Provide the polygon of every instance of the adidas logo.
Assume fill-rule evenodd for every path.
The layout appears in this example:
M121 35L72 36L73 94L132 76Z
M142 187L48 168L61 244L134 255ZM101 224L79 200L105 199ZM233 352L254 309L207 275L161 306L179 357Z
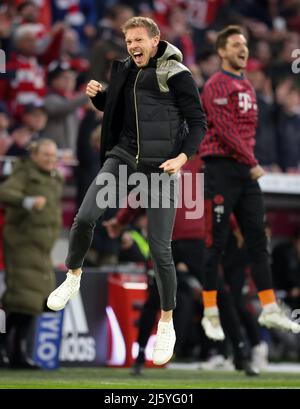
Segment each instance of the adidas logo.
M88 324L80 292L78 292L69 302L66 307L64 313L64 317L62 333L62 341L60 353L60 361L66 361L70 362L79 361L86 361L91 362L95 360L96 356L96 343L94 338L89 335L89 331Z

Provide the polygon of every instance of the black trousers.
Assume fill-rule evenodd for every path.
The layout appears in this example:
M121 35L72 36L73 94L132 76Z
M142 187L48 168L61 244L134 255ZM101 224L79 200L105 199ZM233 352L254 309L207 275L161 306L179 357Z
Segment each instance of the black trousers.
M260 343L260 336L259 327L255 316L247 306L245 294L243 294L243 290L246 280L246 275L245 271L249 264L248 255L244 245L242 248L238 248L236 238L231 231L228 239L224 256L222 262L225 282L229 286L236 310L237 310L239 317L245 329L252 348Z
M176 273L172 256L171 245L171 239L177 203L176 196L178 189L178 175L173 175L169 177L165 174L166 178L161 183L158 190L148 188L144 193L148 198L149 205L146 209L148 220L148 237L151 254L153 261L160 298L161 308L166 311L174 309L176 305L176 292L177 288ZM128 178L135 175L136 169L126 163L122 158L114 157L108 157L99 173L89 188L74 220L70 233L68 254L65 265L70 269L81 268L86 254L91 243L96 222L104 213L106 209L116 206L118 202L122 203L126 198L129 190L127 183L119 173L119 165L126 166ZM151 173L147 173L148 183L147 187L151 187ZM169 207L164 206L168 201ZM123 174L125 168L121 168Z
M252 265L252 275L258 291L272 288L272 281L267 249L267 240L265 232L264 217L264 209L262 193L257 181L251 180L248 166L238 163L235 159L211 157L205 161L205 209L206 231L206 249L204 275L204 285L206 290L215 290L217 286L218 266L221 261L222 254L225 249L230 225L230 214L234 212L244 237L248 252Z
M28 358L30 358L30 352L28 347L29 341L29 334L35 318L34 316L28 314L18 313L8 313L7 317L6 328L7 332L4 338L9 359L10 364L12 367L20 365L25 363Z

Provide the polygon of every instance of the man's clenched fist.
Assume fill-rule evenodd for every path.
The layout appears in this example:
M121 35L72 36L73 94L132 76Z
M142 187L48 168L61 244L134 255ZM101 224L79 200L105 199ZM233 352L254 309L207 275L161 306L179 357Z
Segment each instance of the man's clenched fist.
M103 88L101 84L98 81L92 80L87 84L86 91L86 95L91 98L96 96L98 92L101 92Z

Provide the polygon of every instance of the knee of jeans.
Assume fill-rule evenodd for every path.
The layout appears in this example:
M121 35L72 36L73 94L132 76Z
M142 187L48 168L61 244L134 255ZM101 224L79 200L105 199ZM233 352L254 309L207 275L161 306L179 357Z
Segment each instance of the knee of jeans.
M171 247L169 247L169 248L159 244L150 244L150 248L152 257L157 264L166 264L171 262L172 260L172 254Z

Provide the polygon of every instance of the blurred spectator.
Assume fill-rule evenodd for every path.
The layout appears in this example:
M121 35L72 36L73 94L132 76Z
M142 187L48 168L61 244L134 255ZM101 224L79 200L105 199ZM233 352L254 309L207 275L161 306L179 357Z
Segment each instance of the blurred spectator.
M76 170L77 192L77 208L79 208L87 190L91 183L98 173L100 168L100 145L101 123L101 113L90 107L87 111L80 125L77 142L77 152L78 166Z
M53 22L62 21L69 26L73 28L78 32L80 40L82 47L86 47L88 40L94 38L96 34L96 29L97 17L95 4L94 0L55 0L51 1Z
M294 59L292 52L296 49L300 49L300 35L297 33L289 33L286 39L283 43L279 51L278 58L276 62L273 65L270 70L270 75L272 79L272 83L276 86L284 79L288 77L295 77L295 75L292 71L291 66Z
M76 144L79 120L76 114L76 109L85 105L88 101L88 97L82 92L75 94L76 78L76 72L72 70L69 64L63 62L55 61L49 65L48 75L49 89L45 98L45 106L48 117L48 121L44 132L44 136L55 141L59 149L67 149L72 151L74 156L76 151Z
M264 40L260 40L255 43L254 48L254 57L259 60L262 64L264 69L269 67L272 62L273 57L272 54L272 50L270 45L271 44Z
M33 1L23 1L18 5L17 10L17 15L14 22L16 28L21 25L26 28L36 35L36 37L39 43L37 46L37 50L42 50L46 48L47 44L44 43L44 38L47 34L46 27L39 22L39 8L37 4Z
M49 30L51 26L52 20L51 1L50 3L48 0L30 0L32 1L24 0L14 0L14 2L13 2L17 8L16 12L17 11L21 9L22 7L27 8L27 4L34 3L38 9L38 11L37 22L41 24L48 30ZM29 11L27 10L21 13L25 13L26 20L28 20L28 14L29 16L33 14L35 19L36 19L35 15L35 11L31 12L32 8L29 8Z
M46 126L48 117L44 105L36 103L34 104L29 104L24 107L24 113L22 118L22 122L27 128L31 133L31 140L35 140L43 137L44 130Z
M193 42L192 33L189 27L187 19L187 15L183 9L179 7L175 7L170 10L167 16L168 27L165 29L164 34L165 39L173 44L178 47L181 51L183 55L183 61L185 65L189 66L195 63L195 48Z
M29 155L28 154L28 146L31 141L31 133L29 129L24 125L20 124L16 124L11 132L11 136L12 142L4 155L11 156L21 157Z
M37 42L36 47L37 54L41 55L45 53L50 54L52 50L53 45L58 47L58 42L61 42L62 31L63 27L62 24L58 24L51 26L47 23L45 19L42 22L41 13L42 6L44 9L47 8L46 4L42 5L39 0L39 2L26 0L20 3L17 8L17 14L14 23L15 29L21 26L34 34L35 34ZM43 24L46 23L47 25Z
M1 75L0 84L0 98L8 103L10 109L16 117L20 118L23 112L23 105L42 100L45 94L45 72L43 68L39 63L36 56L36 37L31 31L23 27L19 27L15 34L15 46L17 51L7 63L7 74Z
M164 36L165 31L168 32L168 17L174 8L181 8L184 12L187 21L192 31L193 41L197 51L196 55L205 50L207 47L205 36L209 36L209 31L213 24L219 13L222 14L223 19L222 22L222 26L225 24L224 19L224 12L223 7L229 1L225 0L217 0L213 1L207 0L203 0L199 1L195 0L154 0L154 18L159 25L163 36ZM210 33L215 38L216 33L212 29Z
M12 5L6 4L1 4L0 9L0 48L4 50L8 59L8 57L10 51L11 41L11 36L12 26L13 16L12 9L13 11Z
M214 22L218 12L221 7L227 0L217 0L213 1L207 0L203 0L199 1L195 0L153 0L154 6L156 13L156 19L162 26L167 25L167 20L168 16L172 9L176 7L180 7L184 10L188 20L189 24L195 28L200 29L204 29Z
M300 125L300 90L292 84L291 88L288 88L280 110L278 116L278 123L277 127L278 135L280 156L279 157L279 163L284 171L292 173L299 172L300 156L300 131L299 133ZM290 83L287 81L283 83L283 86Z
M218 55L215 52L211 51L204 51L204 52L198 55L197 58L197 63L199 67L204 80L205 81L206 81L216 72L220 69L220 59Z
M8 110L6 106L3 102L0 102L0 154L1 156L5 154L9 147L12 142L12 139L8 131L10 124L10 116Z
M150 256L150 252L149 245L147 241L148 232L147 227L148 220L145 211L137 214L131 225L121 234L121 240L119 258L119 262L136 262L147 263Z
M61 51L61 61L68 62L73 70L75 70L80 77L82 83L86 80L86 75L89 69L90 65L88 59L84 57L80 50L79 43L79 37L77 32L74 29L68 28L64 30L62 46Z
M118 4L108 10L105 17L100 24L100 36L98 42L97 40L91 50L90 58L91 64L90 73L89 77L101 82L109 83L111 64L113 60L118 59L126 58L128 54L126 49L126 45L124 41L124 36L121 30L121 26L130 18L133 16L133 11L129 6Z
M122 0L122 4L125 4L132 8L135 12L136 15L142 15L145 17L146 17L145 12L149 12L153 11L154 5L153 6L154 1L152 0Z
M29 331L35 316L44 311L45 301L48 295L53 289L55 285L55 277L50 256L51 249L59 233L61 221L60 206L59 206L62 189L62 180L56 169L56 146L51 140L41 140L32 145L30 158L24 159L17 163L13 173L0 187L0 201L6 205L4 233L5 265L5 272L6 290L3 296L3 303L7 316L7 343L11 368L37 368L30 359L27 344Z
M247 76L251 82L255 89L258 108L258 122L256 132L255 155L258 161L263 167L267 167L272 171L280 171L278 164L278 156L277 138L275 124L275 109L272 88L270 78L268 78L263 70L263 65L258 59L249 59L247 66Z
M284 0L286 1L279 2L281 11L281 15L286 19L287 27L291 30L300 32L300 6L299 1L295 0Z
M285 299L292 309L299 308L300 302L300 232L298 231L294 236L293 240L279 244L274 248L272 256L273 260L272 266L275 285L275 288L279 290L284 290L286 293Z
M190 70L193 78L199 91L200 94L205 81L204 80L201 70L198 64L193 64L189 66L189 68Z

